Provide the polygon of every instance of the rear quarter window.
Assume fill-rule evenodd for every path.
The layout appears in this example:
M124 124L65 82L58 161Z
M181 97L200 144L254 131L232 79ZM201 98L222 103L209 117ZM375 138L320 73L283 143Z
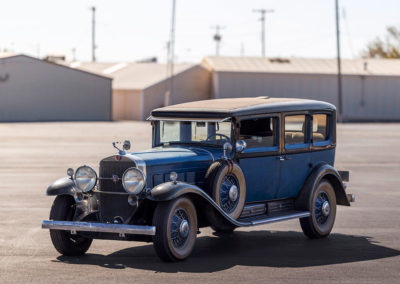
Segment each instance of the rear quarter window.
M327 114L315 114L313 115L312 130L312 134L313 142L320 142L328 140L329 136L329 131L328 127L329 125L328 120L329 118Z

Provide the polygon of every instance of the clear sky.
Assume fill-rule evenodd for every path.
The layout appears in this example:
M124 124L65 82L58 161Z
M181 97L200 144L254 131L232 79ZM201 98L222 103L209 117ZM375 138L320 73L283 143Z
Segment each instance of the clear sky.
M97 9L97 61L133 61L148 57L156 56L162 63L166 58L166 43L169 37L172 0L38 0L34 1L10 0L0 0L0 50L5 48L30 55L42 57L47 54L64 54L71 59L72 49L76 49L77 60L89 61L91 57L91 12L88 7L95 5ZM218 24L223 26L220 55L238 56L242 53L247 56L259 56L261 52L259 15L251 11L258 8L274 9L274 13L267 14L266 29L266 56L277 57L309 57L330 58L335 57L335 23L334 0L177 0L176 29L176 61L181 62L198 62L203 56L215 54L215 44L212 38L214 31L211 27ZM358 57L368 41L378 36L384 36L386 27L392 25L400 27L400 0L340 0L342 43L342 56L348 58Z

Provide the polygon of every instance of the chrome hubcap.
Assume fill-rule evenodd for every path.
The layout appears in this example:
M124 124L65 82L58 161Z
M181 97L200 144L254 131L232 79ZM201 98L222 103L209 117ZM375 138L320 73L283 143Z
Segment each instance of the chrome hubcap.
M232 185L229 190L229 199L234 202L235 201L237 200L238 196L238 189L236 185Z
M183 220L180 225L179 232L180 235L184 238L186 238L188 236L189 232L189 224L187 220Z
M324 216L328 216L330 213L330 205L328 201L324 201L322 205L322 213Z
M322 191L317 195L316 201L315 199L314 211L315 217L318 224L321 225L325 224L328 219L329 219L331 212L331 208L329 200L329 198L326 192Z
M186 242L189 236L190 231L189 216L185 209L181 208L180 208L178 209L177 209L172 217L171 224L170 234L172 242L174 247L179 248L183 246Z
M221 184L220 189L219 197L220 201L220 205L223 210L228 214L234 211L239 201L240 195L240 191L239 184L235 176L233 175L228 175L230 176L225 176Z

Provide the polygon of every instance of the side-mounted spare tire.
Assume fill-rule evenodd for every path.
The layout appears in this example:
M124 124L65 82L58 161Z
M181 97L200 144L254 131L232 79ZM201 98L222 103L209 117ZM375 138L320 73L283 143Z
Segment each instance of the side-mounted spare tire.
M245 203L246 195L246 186L244 174L239 165L230 160L221 159L214 162L209 168L205 176L205 185L204 189L227 214L234 219L238 219L242 212ZM213 229L218 232L229 232L234 230L235 226L228 221L223 217L214 209L206 210L207 217Z

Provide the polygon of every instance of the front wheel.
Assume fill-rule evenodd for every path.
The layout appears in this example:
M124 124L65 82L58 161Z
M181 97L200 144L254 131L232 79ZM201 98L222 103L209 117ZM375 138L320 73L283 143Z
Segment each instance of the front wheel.
M310 217L302 218L300 219L300 223L303 231L305 235L309 237L314 239L327 237L330 233L333 227L336 215L336 199L335 192L331 184L326 180L322 180L316 188L312 192L309 197L309 208L311 215Z
M55 230L50 230L50 236L53 244L56 250L63 255L72 256L82 255L86 253L90 246L92 242L92 238L85 238L78 235L72 235L69 231ZM72 221L74 216L75 208L75 203L74 199L70 196L65 195L61 195L56 197L51 209L50 216L50 220L65 221Z
M177 199L158 203L153 218L153 224L156 228L156 233L153 239L154 247L157 254L163 261L170 262L183 260L189 256L193 249L195 244L198 229L197 220L197 216L195 207L190 199L186 197L182 197Z

